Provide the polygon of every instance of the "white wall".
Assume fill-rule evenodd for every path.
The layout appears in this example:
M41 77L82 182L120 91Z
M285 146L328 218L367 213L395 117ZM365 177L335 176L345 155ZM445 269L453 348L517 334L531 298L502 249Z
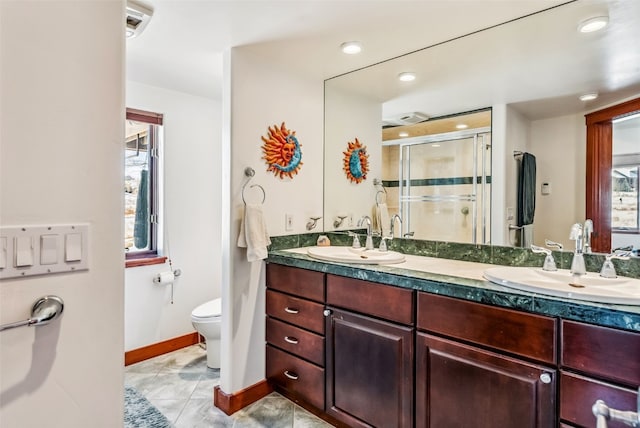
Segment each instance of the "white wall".
M122 223L124 84L124 6L122 0L84 2L43 1L0 2L0 50L1 56L0 99L0 217L3 226L85 222L90 224L89 270L75 273L3 280L0 289L0 324L26 319L34 300L46 294L57 294L66 302L61 320L46 326L5 331L0 334L0 426L25 428L48 426L71 428L122 426L123 402L123 266Z
M221 157L220 140L221 102L130 81L126 81L126 107L162 113L164 117L162 146L163 174L163 208L160 218L165 236L161 253L171 258L174 270L179 269L183 272L174 284L172 305L170 285L155 285L151 279L159 272L170 270L169 264L130 268L125 270L125 350L130 350L193 332L190 318L192 309L208 300L220 297L221 237Z
M229 157L230 171L223 192L224 211L223 216L224 236L222 292L223 301L221 390L227 393L235 392L265 379L264 345L265 341L264 262L247 263L245 250L237 248L236 244L242 210L241 188L245 180L243 173L245 166L253 167L256 173L252 181L264 187L266 194L264 209L269 235L279 235L306 232L305 223L310 215L322 215L323 101L323 82L306 80L290 73L284 64L273 64L248 48L234 48L225 57L225 74L228 79L223 89L223 110L229 109L229 115L223 121L223 163ZM284 122L289 129L295 130L302 147L302 169L294 178L281 180L266 172L266 165L262 159L262 135L266 135L267 127ZM284 223L285 212L294 215L294 230L285 232Z
M531 150L537 157L537 180L534 242L539 245L543 245L546 238L561 243L569 250L573 250L574 243L568 239L571 225L577 222L585 222L586 131L584 114L578 114L536 121L531 122ZM546 182L551 184L551 195L541 195L541 185Z

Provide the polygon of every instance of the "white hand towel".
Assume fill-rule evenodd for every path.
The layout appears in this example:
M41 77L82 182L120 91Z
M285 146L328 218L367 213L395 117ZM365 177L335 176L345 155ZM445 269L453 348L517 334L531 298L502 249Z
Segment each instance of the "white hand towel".
M378 203L378 207L380 214L380 224L382 236L390 236L391 232L390 225L390 218L388 208L386 203Z
M250 262L266 259L268 255L267 246L271 244L263 214L261 204L246 204L244 215L241 222L237 245L242 248L247 248L247 260Z

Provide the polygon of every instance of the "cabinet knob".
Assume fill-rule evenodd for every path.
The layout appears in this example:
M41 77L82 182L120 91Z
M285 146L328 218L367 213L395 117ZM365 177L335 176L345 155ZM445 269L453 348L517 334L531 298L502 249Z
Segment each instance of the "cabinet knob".
M299 310L295 308L293 308L285 307L285 312L292 314L298 314L299 312Z
M544 373L540 375L540 381L545 384L549 384L550 383L552 379L550 374L546 373Z
M287 342L291 344L298 344L298 339L294 337L285 336L284 339Z
M323 312L324 316L327 317L331 315L331 310L327 309L326 308Z
M285 376L290 379L294 380L298 380L299 376L296 373L285 370L284 373Z

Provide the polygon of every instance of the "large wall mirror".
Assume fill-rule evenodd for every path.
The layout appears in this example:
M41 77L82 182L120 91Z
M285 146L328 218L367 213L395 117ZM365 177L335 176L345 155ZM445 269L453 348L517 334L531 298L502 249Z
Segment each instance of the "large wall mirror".
M402 226L396 225L396 236L502 245L544 244L545 238L561 243L572 250L569 234L572 224L585 221L585 195L596 190L587 189L587 158L585 114L640 96L639 1L578 0L327 80L325 86L324 231L352 229L361 216L380 217L380 205L389 217L398 212L403 217ZM637 232L638 190L637 170L631 160L640 158L640 120L628 120L624 125L624 142L613 144L614 184L628 192L622 196L626 207L636 211L636 230L612 237L611 246L640 246L640 236ZM536 157L535 212L526 237L518 223L523 201L519 196L518 179L524 153ZM367 168L366 178L356 181L349 177L347 160L356 138L362 148L360 158ZM580 23L595 16L607 16L610 24L599 32L583 33L577 30ZM411 81L399 80L400 74L410 72L416 77ZM579 100L581 94L598 93L597 99ZM385 233L385 221L377 228ZM624 173L625 179L614 178Z

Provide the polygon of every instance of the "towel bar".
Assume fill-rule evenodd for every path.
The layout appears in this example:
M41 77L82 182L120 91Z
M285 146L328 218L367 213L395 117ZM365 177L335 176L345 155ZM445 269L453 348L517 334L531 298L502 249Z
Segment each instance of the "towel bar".
M31 318L21 321L0 325L0 331L11 329L23 326L37 326L46 325L60 316L63 311L64 303L62 299L56 296L44 296L37 300L32 307Z

